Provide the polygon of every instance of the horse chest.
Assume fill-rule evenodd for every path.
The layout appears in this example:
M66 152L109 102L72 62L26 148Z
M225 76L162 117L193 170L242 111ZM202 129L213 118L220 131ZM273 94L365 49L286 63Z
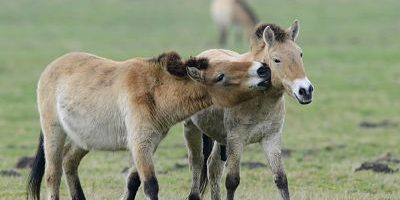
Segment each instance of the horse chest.
M228 137L234 137L238 136L247 144L255 143L260 142L263 138L267 137L272 134L276 133L281 132L284 120L284 109L283 104L279 103L275 101L270 102L265 100L261 101L255 100L257 101L250 102L252 106L245 107L245 106L238 108L235 110L231 110L225 113L225 127L228 133Z
M266 137L267 137L272 134L280 132L282 127L283 122L282 121L278 121L266 120L248 127L247 134L244 133L246 132L241 132L243 133L242 138L244 138L246 144L258 143L259 142Z

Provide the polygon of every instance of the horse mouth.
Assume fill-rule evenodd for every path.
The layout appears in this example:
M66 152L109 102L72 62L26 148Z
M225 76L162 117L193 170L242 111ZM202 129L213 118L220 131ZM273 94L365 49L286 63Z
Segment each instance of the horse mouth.
M305 105L310 104L312 102L312 98L308 99L299 98L295 93L294 95L300 104Z

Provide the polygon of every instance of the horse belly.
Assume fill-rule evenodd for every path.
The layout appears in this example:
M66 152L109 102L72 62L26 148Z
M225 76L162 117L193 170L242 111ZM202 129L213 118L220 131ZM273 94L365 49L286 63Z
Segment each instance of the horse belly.
M84 109L79 107L69 108L58 106L58 111L61 124L67 135L71 140L82 148L88 150L122 150L127 148L127 133L122 116L120 116L119 112L108 110L92 110L88 112Z

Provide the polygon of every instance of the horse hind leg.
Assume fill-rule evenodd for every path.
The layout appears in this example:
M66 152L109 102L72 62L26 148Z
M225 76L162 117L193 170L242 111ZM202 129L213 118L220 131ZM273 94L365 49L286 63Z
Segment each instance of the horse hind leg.
M66 144L64 151L63 166L64 174L65 174L68 187L70 196L72 200L85 200L84 192L83 192L79 178L78 173L78 167L81 161L85 155L87 155L88 151L81 148L75 144L71 141Z
M48 120L44 119L42 124L42 128L44 137L44 142L45 164L46 162L45 169L45 179L47 187L47 200L59 200L59 190L62 173L62 165L63 149L65 141L66 135L62 128L58 122L54 120Z

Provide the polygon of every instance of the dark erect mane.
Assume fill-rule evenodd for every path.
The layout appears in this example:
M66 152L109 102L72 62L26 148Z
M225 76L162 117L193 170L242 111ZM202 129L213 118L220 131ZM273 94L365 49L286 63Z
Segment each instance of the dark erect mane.
M188 77L186 69L186 67L195 67L201 70L206 69L208 68L209 62L207 58L201 58L191 57L185 62L182 61L181 58L178 53L177 53L173 51L169 52L163 53L157 57L152 58L147 60L149 62L159 65L163 67L171 74L178 77Z
M276 24L265 23L258 25L255 30L255 37L258 39L262 39L264 30L268 26L271 28L274 33L275 39L275 41L282 42L283 42L290 38L289 37L288 33L283 29L277 25Z
M209 60L206 58L199 58L191 57L190 59L186 61L186 66L190 67L194 67L200 69L200 70L207 69L209 65Z
M169 52L163 53L156 57L152 58L148 60L149 62L154 63L161 66L165 67L166 70L171 74L178 77L186 77L187 75L186 71L185 64L186 63L182 62L181 58L178 53L177 53L173 51Z

